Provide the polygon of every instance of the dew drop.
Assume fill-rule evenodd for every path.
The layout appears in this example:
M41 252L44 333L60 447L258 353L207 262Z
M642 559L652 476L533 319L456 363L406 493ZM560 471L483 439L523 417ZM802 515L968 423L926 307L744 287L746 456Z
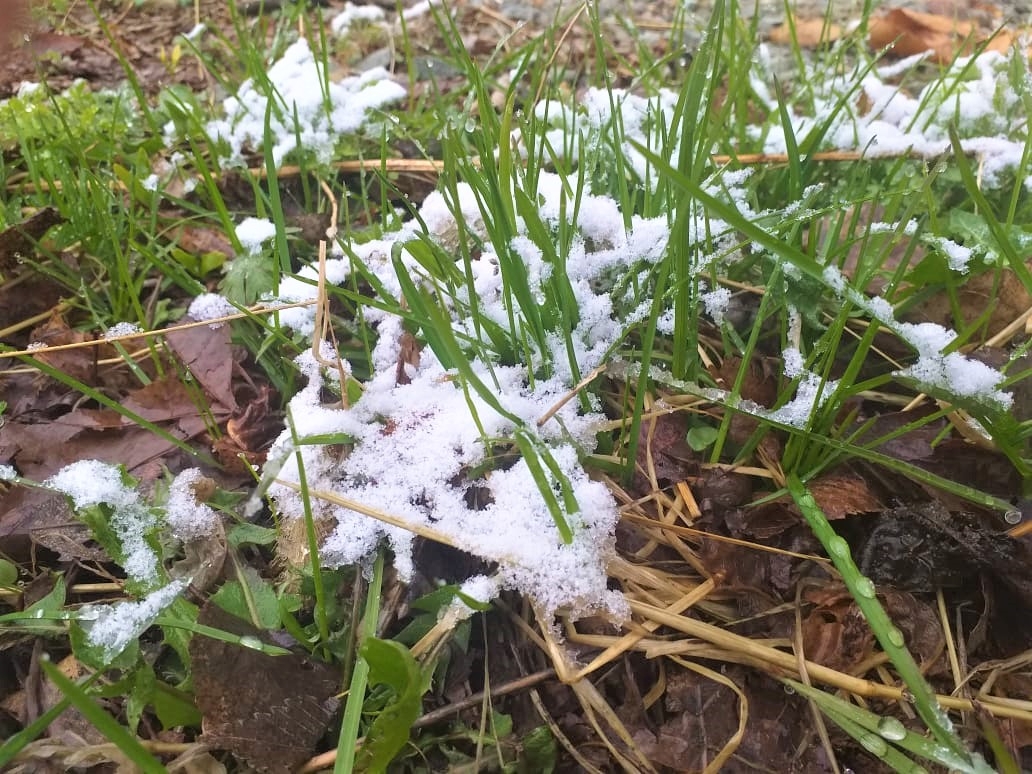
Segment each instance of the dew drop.
M476 128L476 121L472 117L465 120L464 128L467 133L472 133Z
M848 543L844 538L836 536L829 541L828 549L830 554L834 557L842 559L850 556L850 551Z
M241 646L257 650L264 650L264 643L258 638L254 636L246 635L239 638L239 643Z
M880 719L877 725L878 734L883 738L894 741L905 739L907 731L905 727L898 719L891 717L885 717Z
M905 647L905 640L903 634L898 628L892 627L887 632L886 637L891 644L897 647Z
M875 734L865 733L859 737L860 744L869 752L878 757L882 757L886 755L888 751L888 746L884 739Z
M860 596L869 599L874 599L876 596L876 588L874 583L867 577L862 576L855 582L855 592Z
M1007 523L1012 525L1020 523L1022 519L1022 515L1021 511L1017 510L1011 510L1004 513L1004 518Z
M789 695L794 695L797 691L790 685L784 683L783 688L784 692Z

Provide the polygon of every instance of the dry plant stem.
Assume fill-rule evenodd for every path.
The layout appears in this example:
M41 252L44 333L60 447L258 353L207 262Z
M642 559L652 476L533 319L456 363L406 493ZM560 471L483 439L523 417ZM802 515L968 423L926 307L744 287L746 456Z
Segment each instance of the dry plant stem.
M117 342L157 336L164 336L171 333L203 326L219 325L223 323L260 315L273 314L287 309L308 307L317 304L317 299L273 306L259 305L249 308L247 312L236 313L217 318L180 324L152 331L141 331L120 336L106 338L102 337L97 339L70 344L50 346L38 349L15 350L0 352L0 360L22 356L33 356L41 352L48 353L95 347L105 344ZM0 331L1 336L6 331Z
M614 761L620 764L622 768L630 774L640 774L640 772L657 772L651 762L635 743L631 734L616 713L594 685L590 681L581 680L570 684L588 719L599 737L607 747ZM636 760L632 762L624 755L623 750L615 745L603 728L599 718L615 733L627 750L631 752Z
M745 733L748 716L748 699L738 685L728 677L708 668L679 657L673 657L672 660L686 669L694 672L733 691L738 697L740 710L738 728L722 749L704 769L704 774L718 774L740 745Z
M540 428L545 424L568 402L575 397L583 389L606 370L606 365L601 365L587 375L576 385L561 398L555 405L550 408L536 421L536 425Z
M546 71L550 69L567 38L572 31L578 21L588 8L588 2L583 2L571 16L567 24L553 48L552 52L544 68ZM548 81L548 78L542 78L539 84L532 104L536 105L540 103L542 99L543 92Z
M646 621L638 630L626 633L610 644L586 666L572 676L572 680L580 680L615 660L636 646L639 642L657 630L661 624L654 621ZM689 609L713 591L715 585L712 579L708 579L685 594L674 604L667 609L672 613L679 614ZM577 634L573 628L568 626L570 640L576 640Z
M798 673L803 684L809 687L813 687L806 666L805 650L803 636L803 623L802 616L803 598L803 584L797 584L794 604L794 617L793 650L797 659ZM840 770L821 710L813 699L808 699L807 703L812 714L817 735L826 754L827 759L833 770L834 774L840 774Z
M798 676L798 664L795 656L710 624L670 613L659 607L630 599L631 610L645 619L656 621L668 627L726 649L725 659L756 666L776 676ZM809 676L825 685L864 697L903 701L906 693L901 689L852 676L807 660L803 662ZM979 699L979 704L995 717L1009 717L1032 721L1032 702L986 696ZM974 707L970 700L938 695L938 702L946 708L969 711Z
M411 523L401 518L331 492L322 490L309 490L310 496L335 504L390 525L398 527L430 540L453 547L457 547L448 535L418 524ZM275 483L299 493L302 488L296 483L280 479L275 479Z
M695 536L715 541L747 548L816 562L830 568L830 563L826 558L815 555L803 554L748 541L715 534L694 528L671 524L661 524L649 517L628 513L624 513L622 518L647 527L652 527L676 536Z
M562 746L581 767L585 771L591 774L602 774L601 770L590 763L564 733L548 712L537 691L533 690L528 693L540 717L545 721L552 733Z
M489 692L481 691L470 695L462 700L434 710L423 715L415 721L412 728L417 729L433 725L462 711L480 705ZM511 681L492 689L489 694L492 698L499 697L523 691L555 677L555 669L545 669Z

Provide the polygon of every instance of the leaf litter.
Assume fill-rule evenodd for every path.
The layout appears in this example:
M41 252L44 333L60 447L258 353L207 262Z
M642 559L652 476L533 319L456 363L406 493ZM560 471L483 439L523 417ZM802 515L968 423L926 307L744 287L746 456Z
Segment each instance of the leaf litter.
M456 422L453 403L468 401L451 383L452 372L441 362L439 353L425 351L416 359L403 354L405 334L396 320L385 314L379 322L382 339L374 358L383 371L366 383L364 395L352 405L327 405L325 394L343 390L350 373L323 369L322 360L336 360L336 354L315 344L319 357L303 355L297 360L309 383L291 402L290 421L295 422L272 447L272 458L286 460L276 475L287 482L297 479L294 460L300 455L314 491L346 491L364 504L403 514L413 524L426 524L458 546L484 558L501 560L503 584L521 590L537 603L545 621L560 609L584 615L602 610L622 613L620 598L609 590L606 564L612 562L617 547L608 536L614 533L617 516L605 487L580 474L578 452L593 450L592 429L603 421L601 415L568 410L560 414L562 432L538 428L535 440L549 446L564 475L574 482L581 514L574 536L587 542L587 553L578 553L555 539L552 515L539 510L520 536L496 542L497 534L477 534L476 524L488 517L495 526L509 517L496 504L517 502L536 485L521 465L493 470L489 482L493 500L470 521L467 497L473 486L462 476L484 458L479 436ZM756 674L734 668L732 685L721 685L694 672L671 670L663 701L669 717L657 726L640 715L628 720L643 751L658 765L701 767L733 743L744 761L769 760L769 751L792 749L806 731L777 721L784 717L786 703L779 685L749 686ZM812 577L827 582L826 564L768 552L757 563L755 551L708 538L693 539L699 546L701 563L720 588L707 612L726 617L729 626L787 636L791 630L773 614L768 620L736 622L735 617L760 615L781 601L788 601L800 578ZM281 754L289 757L284 767L298 764L326 728L318 729L326 708L300 713L317 721L304 729L297 747L269 752L264 728L274 734L285 721L296 727L296 713L275 714L291 701L290 685L284 685L282 694L264 693L259 701L267 701L268 725L260 726L226 706L225 665L234 661L254 665L240 657L241 648L213 645L211 654L197 650L198 705L205 704L205 731L214 745L237 751L245 760L271 759L278 767ZM978 361L942 353L951 341L942 321L931 328L900 321L862 298L853 302L912 343L924 359L907 373L928 386L957 388L958 377L971 383L960 391L998 403L1007 401L998 372ZM715 539L725 535L803 555L817 550L791 508L774 507L761 519L744 507L752 495L747 491L718 492L710 480L711 490L694 527L704 527ZM807 657L832 664L846 653L852 660L837 667L847 672L873 653L873 646L846 595L807 594L810 607L803 621ZM555 382L530 389L521 373L478 362L479 377L495 379L511 417L499 414L493 406L478 405L478 416L491 422L489 435L510 441L515 430L532 426L572 388L572 374L560 374ZM391 540L402 577L415 571L408 553L414 543L409 532L358 519L347 505L319 505L334 526L322 546L330 563L359 564L385 533ZM193 373L207 397L221 408L220 420L238 408L233 382L233 358L227 354L228 333L219 337L185 336L186 331L168 336L171 349ZM655 499L640 510L650 520L662 522L671 504L663 501L665 486L649 486L648 475L672 485L691 482L701 468L701 457L661 434L652 450L663 462L641 459L640 470L651 472L640 482L642 493ZM796 352L797 363L786 376L803 378L795 402L774 409L772 399L747 388L740 394L757 408L736 415L749 421L734 434L742 444L755 432L757 415L790 424L804 423L832 385L815 382ZM862 514L879 513L898 530L904 517L883 507L888 498L877 496L860 477L849 475L814 481L815 495L832 517L866 519ZM911 596L885 594L894 619L911 622L903 633L922 660L937 658L942 648L929 634L936 631L931 607ZM581 258L596 270L617 246L645 248L636 256L645 259L663 237L639 223L645 235L604 229L609 212L595 222L577 224L601 250L585 250ZM584 293L584 307L602 304L579 332L583 373L600 363L608 345L623 333L616 314L590 293ZM168 422L190 413L172 378L126 393L126 403L146 417ZM411 230L372 246L350 245L399 298L403 293L387 255L392 248L418 236ZM295 448L294 438L329 431L350 437L346 470L326 447ZM116 417L93 410L74 409L75 422L94 432L129 432ZM511 549L514 542L526 549L525 557L554 556L552 571L561 570L562 580L528 576L526 561ZM1004 546L1014 542L1000 535L991 535L977 522L972 531L951 537L953 552L981 539ZM284 513L300 519L304 510L291 488L276 482L270 490ZM637 548L643 557L661 547L673 556L687 554L688 546L659 529L651 547ZM910 549L905 534L880 534L876 528L871 534L884 542L859 551L879 555L885 550ZM376 460L394 459L417 474L412 481L386 481ZM85 383L95 383L99 375L94 362L80 354L59 365L75 370ZM294 286L287 277L280 284L279 301L311 300L311 285ZM315 332L315 317L303 310L282 317L290 328L309 335ZM746 707L764 707L744 738L736 738L735 717ZM176 497L187 496L186 510L214 518L187 497L194 474L180 475ZM719 740L709 747L678 750L670 745L688 735ZM331 280L341 283L349 277L343 258L329 265ZM479 278L485 293L496 292L489 257ZM64 435L47 439L61 448L80 433L65 428ZM25 453L21 447L9 457L24 476ZM427 491L426 480L449 481L450 490ZM767 599L758 604L738 592L746 586ZM714 506L730 497L738 512L718 512ZM928 451L919 439L915 458L933 458L939 451ZM416 275L420 266L402 249L402 262ZM238 431L230 437L242 449L263 444L244 441ZM93 455L80 452L58 461L58 467ZM65 333L51 331L34 340L60 341ZM267 398L257 396L253 413L264 414ZM811 765L823 767L817 747L810 747ZM182 536L195 537L204 526L191 523ZM219 618L217 626L233 632L239 625ZM522 256L532 267L536 257L528 244ZM908 581L886 577L887 584L905 588ZM198 649L211 646L212 640L195 637ZM315 694L333 690L329 676ZM427 459L423 446L432 446L438 456ZM497 594L497 586L481 592L486 599ZM585 269L585 285L597 278ZM799 706L792 716L802 718L806 711ZM145 460L161 458L162 452L154 451ZM428 205L423 203L427 222L432 222ZM127 461L121 450L112 461ZM38 465L31 477L45 476ZM533 353L545 362L548 351ZM92 468L94 480L105 469ZM54 365L54 355L39 353ZM185 437L202 435L202 427ZM547 202L549 190L539 191ZM203 666L210 657L212 668Z

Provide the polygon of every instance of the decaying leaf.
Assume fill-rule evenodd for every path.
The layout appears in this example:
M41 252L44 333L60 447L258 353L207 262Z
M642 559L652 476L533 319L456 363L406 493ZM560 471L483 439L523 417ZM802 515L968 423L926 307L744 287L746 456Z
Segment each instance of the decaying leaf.
M203 714L203 740L213 748L228 750L257 770L274 774L287 774L312 755L316 744L328 729L329 722L339 705L340 675L332 666L299 655L271 656L241 645L195 635L190 644L196 704ZM238 635L270 642L269 635L209 602L198 615L198 623Z

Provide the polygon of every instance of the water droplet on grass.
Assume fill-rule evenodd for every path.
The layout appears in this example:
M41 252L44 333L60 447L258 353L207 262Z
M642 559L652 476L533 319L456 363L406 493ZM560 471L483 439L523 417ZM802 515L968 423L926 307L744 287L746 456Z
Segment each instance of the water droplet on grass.
M905 726L897 719L892 717L885 717L880 719L877 725L878 734L887 740L898 741L904 739L907 733Z
M878 757L882 757L886 755L888 751L888 746L884 739L877 735L868 733L864 733L859 738L860 744L869 752Z
M264 650L264 643L257 637L249 635L245 635L239 639L239 643L241 646L257 650Z
M862 597L869 599L874 599L876 596L876 588L874 583L867 577L861 576L856 582L854 587L857 594Z
M850 556L850 550L848 542L843 537L835 537L830 540L828 547L829 552L833 557L842 559Z
M1017 510L1011 510L1004 513L1004 518L1007 523L1012 525L1020 523L1022 519L1022 515L1021 511Z
M901 631L894 627L887 632L886 637L891 644L897 647L905 647L905 640Z

